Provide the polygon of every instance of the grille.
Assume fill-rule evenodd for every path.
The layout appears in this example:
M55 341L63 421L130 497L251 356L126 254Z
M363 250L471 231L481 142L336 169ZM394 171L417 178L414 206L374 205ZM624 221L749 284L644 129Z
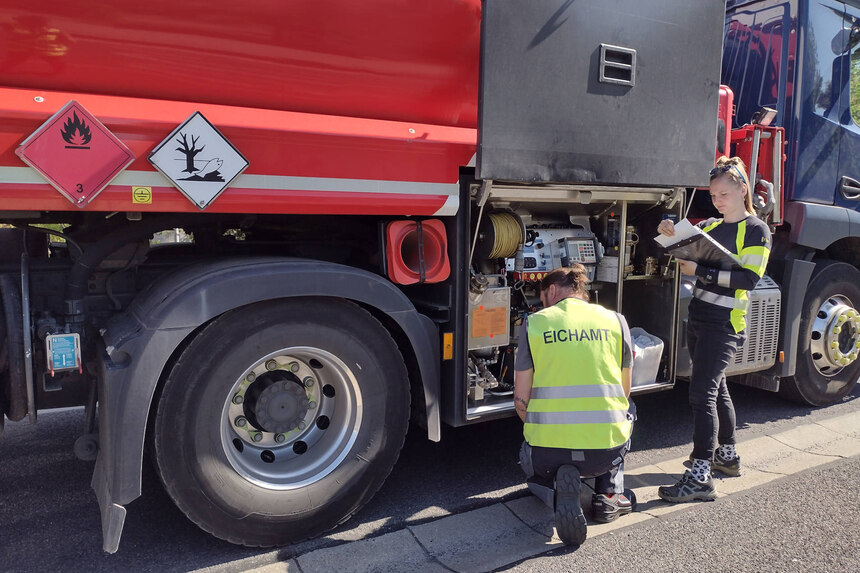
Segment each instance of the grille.
M766 369L774 364L776 359L778 339L781 301L781 294L777 284L767 276L763 276L754 289L748 293L749 297L749 306L746 317L747 326L746 331L747 337L743 346L737 351L734 361L726 370L726 375L733 375Z

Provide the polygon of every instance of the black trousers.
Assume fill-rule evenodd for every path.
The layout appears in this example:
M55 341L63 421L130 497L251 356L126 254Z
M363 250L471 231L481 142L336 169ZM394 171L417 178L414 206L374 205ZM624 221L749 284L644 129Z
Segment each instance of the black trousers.
M744 333L735 333L730 323L709 323L697 321L693 317L688 321L687 341L692 363L692 372L689 390L689 403L692 409L694 423L693 446L692 458L711 460L718 443L724 445L735 443L735 433L736 417L731 397L728 391L725 373L727 367L733 360L738 347L744 343Z
M595 477L595 489L597 493L611 494L624 492L624 458L630 449L630 440L624 444L613 449L601 450L574 450L570 449L533 446L524 441L520 451L520 465L528 480L550 488L554 488L554 479L558 468L564 465L572 465L577 468L583 478ZM636 407L632 400L628 399L629 405L627 416L632 423L636 421Z
M630 445L629 440L626 444L609 450L576 450L531 446L527 442L523 442L520 453L520 463L528 481L532 481L549 488L554 488L554 480L557 470L563 465L571 465L577 468L583 478L595 477L595 492L609 494L624 493L623 472L623 462Z

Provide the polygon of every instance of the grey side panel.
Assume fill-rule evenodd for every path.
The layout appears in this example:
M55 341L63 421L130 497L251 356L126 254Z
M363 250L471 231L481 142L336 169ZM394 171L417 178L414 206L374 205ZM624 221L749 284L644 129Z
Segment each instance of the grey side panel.
M847 211L849 222L849 230L850 236L860 237L860 212L853 210L849 210Z
M415 352L424 388L429 438L438 441L440 436L439 387L439 348L437 327L431 320L418 313L405 295L387 280L371 273L345 266L315 261L279 258L259 258L216 262L189 267L164 278L140 293L128 312L111 321L103 335L107 353L99 386L99 416L100 450L92 482L104 515L114 516L109 528L103 523L105 551L116 551L122 526L116 524L116 508L137 498L141 492L141 467L147 418L157 383L171 356L186 337L197 327L229 310L264 300L306 296L328 296L353 300L377 308L393 319L407 336Z
M781 321L781 338L779 346L784 352L784 361L776 365L776 374L781 377L793 376L795 372L799 332L799 327L806 290L815 267L815 263L796 259L787 261L782 288L784 297Z
M860 214L841 207L797 202L788 202L785 206L785 221L791 225L790 242L796 244L820 250L825 249L834 242L852 235L852 229L855 234L860 234Z

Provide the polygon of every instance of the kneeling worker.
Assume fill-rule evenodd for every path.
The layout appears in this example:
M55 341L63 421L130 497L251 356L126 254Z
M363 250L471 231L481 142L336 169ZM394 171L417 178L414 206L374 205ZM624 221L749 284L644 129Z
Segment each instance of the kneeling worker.
M609 522L632 511L631 500L623 493L623 459L627 452L634 418L632 403L628 401L632 379L632 348L629 328L623 316L588 302L588 277L584 266L575 264L549 273L540 282L540 295L544 308L528 317L520 329L515 369L515 408L524 425L524 438L520 458L530 489L554 509L557 534L565 544L580 545L586 539L587 525L580 503L581 477L597 477L592 499L593 519L599 522Z

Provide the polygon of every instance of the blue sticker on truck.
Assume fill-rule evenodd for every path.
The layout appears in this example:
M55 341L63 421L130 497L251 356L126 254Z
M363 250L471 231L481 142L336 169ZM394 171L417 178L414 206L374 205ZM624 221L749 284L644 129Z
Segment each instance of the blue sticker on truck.
M65 370L80 369L80 349L79 334L74 334L63 334L51 335L47 337L46 341L48 348L48 367L52 372Z

